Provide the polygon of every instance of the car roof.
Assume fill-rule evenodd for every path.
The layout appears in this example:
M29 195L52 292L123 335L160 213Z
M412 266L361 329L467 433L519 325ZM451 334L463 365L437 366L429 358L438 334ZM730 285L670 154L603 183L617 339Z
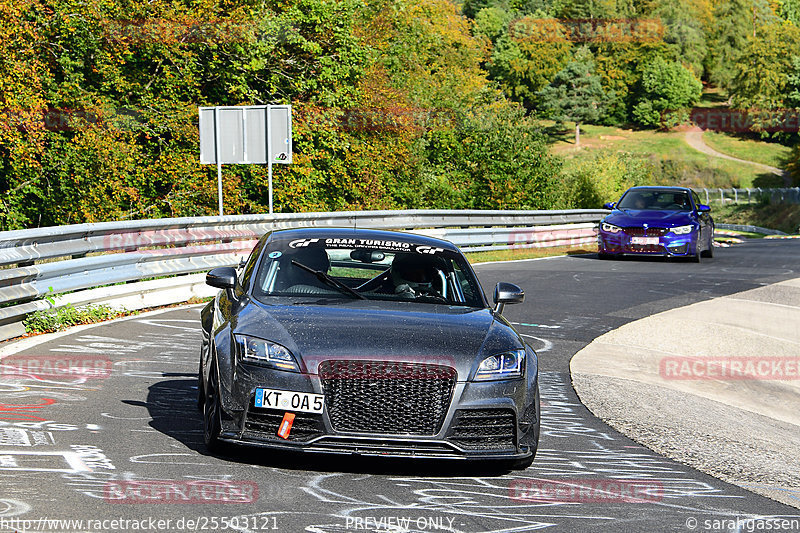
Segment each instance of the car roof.
M406 242L413 245L438 247L442 249L461 253L459 249L450 241L422 235L404 232L368 229L336 227L310 227L308 228L299 228L276 230L265 235L262 239L269 238L280 241L302 238L318 238L322 239L335 238L352 238L373 240L396 241Z
M628 191L633 190L670 190L686 192L691 192L691 189L686 187L670 186L635 186L629 188Z

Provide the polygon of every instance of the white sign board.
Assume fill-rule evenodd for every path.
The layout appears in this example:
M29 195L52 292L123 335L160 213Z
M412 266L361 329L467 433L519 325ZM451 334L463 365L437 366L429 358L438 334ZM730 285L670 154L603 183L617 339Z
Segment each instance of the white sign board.
M292 125L290 105L264 105L260 106L235 106L199 107L200 164L217 164L219 214L223 216L222 181L221 165L226 164L267 164L269 177L269 213L273 212L272 164L292 164Z
M266 164L270 162L280 164L292 164L292 130L290 105L264 105L266 106L206 107L199 107L200 155L200 164Z

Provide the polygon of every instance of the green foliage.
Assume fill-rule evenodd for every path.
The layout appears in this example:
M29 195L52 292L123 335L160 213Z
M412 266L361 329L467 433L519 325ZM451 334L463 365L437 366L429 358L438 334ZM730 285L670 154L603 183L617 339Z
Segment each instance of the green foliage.
M711 36L711 53L708 58L707 71L712 82L723 87L729 87L736 75L736 66L740 59L740 54L747 46L747 39L757 34L758 30L762 25L772 22L775 18L767 0L729 0L717 2L714 11L714 19Z
M649 16L658 18L665 27L664 41L668 46L670 56L680 60L684 66L688 67L698 79L704 74L704 63L708 54L707 37L700 18L701 13L693 0L662 0L657 3Z
M698 101L702 92L702 84L690 71L677 62L667 62L662 57L659 57L645 65L642 71L632 115L639 124L646 126L656 126L661 122L663 113L672 112L690 107Z
M559 160L548 153L544 136L533 120L524 116L522 108L502 104L502 106L468 113L457 128L428 133L422 143L422 167L429 170L417 174L418 178L409 177L410 186L403 201L413 207L429 206L432 200L435 207L486 209L530 209L547 208L553 202L554 180L560 166Z
M736 64L736 75L730 87L734 106L744 109L772 109L784 107L787 103L787 91L789 99L793 98L792 92L787 90L787 83L797 83L797 62L795 54L800 47L800 27L784 22L767 25L760 29L756 37L748 39L747 45L743 48L740 61Z
M563 70L558 73L550 84L539 92L538 99L541 103L541 109L550 117L560 122L569 121L576 122L578 126L584 123L597 122L604 112L607 98L601 84L600 78L595 72L595 66L592 54L587 48L582 48L574 59Z
M627 155L609 152L601 152L596 157L582 161L577 165L564 172L562 179L564 184L560 189L555 205L559 208L564 209L582 208L591 209L601 208L604 203L617 200L625 190L632 186L650 184L654 178L654 168L644 160Z
M516 101L523 103L527 108L535 107L537 93L549 84L556 74L564 68L570 59L571 45L568 41L558 39L550 40L542 39L535 33L530 33L537 28L537 22L527 19L520 19L516 24L517 31L505 34L497 39L488 66L491 77L496 80L507 96ZM559 31L556 27L552 31Z
M128 313L123 309L114 309L106 305L90 305L77 308L69 304L52 310L34 312L23 321L27 333L45 333L64 330L72 326L99 322L123 316Z
M473 28L473 34L487 37L491 42L496 42L499 38L507 33L509 24L513 19L512 14L502 8L496 7L489 7L480 10L475 17L475 22Z

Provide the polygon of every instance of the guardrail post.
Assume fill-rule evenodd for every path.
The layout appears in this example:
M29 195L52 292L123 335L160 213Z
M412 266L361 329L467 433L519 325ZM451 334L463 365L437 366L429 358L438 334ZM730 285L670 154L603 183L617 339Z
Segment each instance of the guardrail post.
M734 196L734 203L737 204L738 204L738 192L736 188L733 188Z
M703 190L705 193L706 205L710 204L709 194L708 189L704 188Z
M752 203L751 202L751 189L749 188L747 188L748 198L748 204Z
M722 188L719 189L720 194L720 198L721 204L725 205L724 204L724 193Z

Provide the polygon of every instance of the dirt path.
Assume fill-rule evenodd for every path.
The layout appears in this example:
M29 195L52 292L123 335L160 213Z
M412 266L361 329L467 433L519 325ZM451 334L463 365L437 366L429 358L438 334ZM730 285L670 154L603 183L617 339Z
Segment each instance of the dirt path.
M688 145L698 151L710 156L729 160L747 164L757 167L773 174L781 176L787 181L787 173L783 170L779 168L747 160L737 158L717 151L706 144L702 137L703 131L698 128L686 131L685 139Z

